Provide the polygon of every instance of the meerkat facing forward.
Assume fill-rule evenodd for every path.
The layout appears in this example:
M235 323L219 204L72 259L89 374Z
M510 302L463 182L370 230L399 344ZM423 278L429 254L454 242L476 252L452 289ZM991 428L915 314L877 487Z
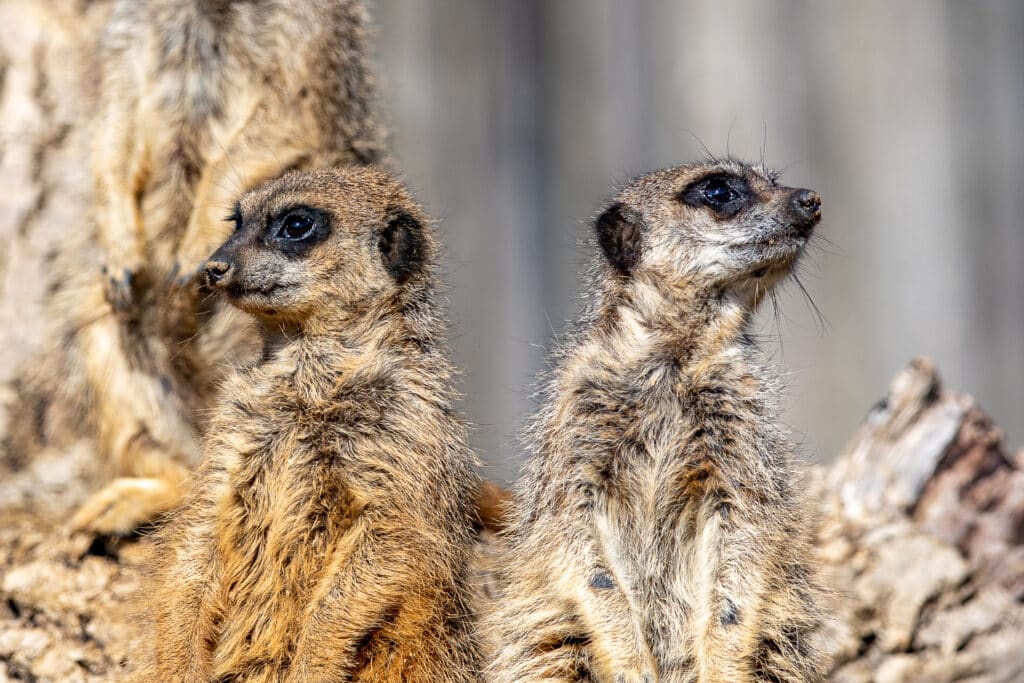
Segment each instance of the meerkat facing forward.
M650 173L627 186L595 222L602 257L596 271L596 299L570 342L563 347L532 437L533 453L520 486L499 570L500 597L488 627L497 651L490 675L494 681L809 681L820 675L820 663L807 638L819 621L818 591L809 543L812 525L805 516L790 447L774 413L775 382L760 362L749 329L757 305L793 268L821 215L816 193L779 186L773 173L731 161L712 161Z
M173 506L196 459L207 406L226 366L258 347L258 337L242 317L202 300L195 276L201 263L231 232L224 220L240 191L292 169L374 162L381 156L383 133L374 116L374 83L367 64L367 16L357 0L119 0L99 44L101 73L94 126L95 227L102 254L73 249L55 283L53 317L60 320L61 373L26 372L19 385L24 397L11 451L31 451L64 439L68 426L93 436L105 476L112 480L80 509L72 525L95 533L124 534ZM73 375L75 391L64 391L68 375Z
M204 443L204 459L185 502L160 533L154 550L159 564L149 607L155 618L155 665L142 673L155 680L238 680L478 681L481 664L470 607L469 571L478 477L463 425L452 409L451 368L444 356L441 325L433 300L435 243L431 228L406 190L379 170L352 168L289 174L242 196L235 214L236 232L207 263L209 283L258 320L267 344L261 361L228 377Z

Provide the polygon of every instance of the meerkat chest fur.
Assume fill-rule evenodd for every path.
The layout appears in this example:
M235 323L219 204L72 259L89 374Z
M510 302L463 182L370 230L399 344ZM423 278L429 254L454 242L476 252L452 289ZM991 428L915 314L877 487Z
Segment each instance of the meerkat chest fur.
M388 413L401 412L404 404L394 385L396 370L385 362L358 354L330 353L315 344L308 348L299 347L234 377L224 391L227 398L210 431L217 435L212 450L220 464L220 488L217 508L218 548L223 568L221 587L227 632L221 642L230 642L233 630L251 639L260 632L240 616L252 615L262 619L268 614L280 622L296 623L320 580L331 570L325 561L364 508L380 493L363 474L374 465L368 442L383 428ZM261 614L251 612L252 603L265 606Z
M787 451L781 431L771 419L774 377L758 363L758 351L741 336L732 336L742 321L704 321L695 313L692 334L663 335L625 309L611 327L593 331L558 378L557 400L543 430L544 451L567 460L559 470L570 472L584 521L599 540L607 573L597 572L594 585L612 584L628 593L653 647L691 618L702 593L713 593L717 570L706 547L720 532L746 528L756 537L757 528L789 505ZM550 482L548 506L557 507L565 482ZM719 340L722 329L730 334Z

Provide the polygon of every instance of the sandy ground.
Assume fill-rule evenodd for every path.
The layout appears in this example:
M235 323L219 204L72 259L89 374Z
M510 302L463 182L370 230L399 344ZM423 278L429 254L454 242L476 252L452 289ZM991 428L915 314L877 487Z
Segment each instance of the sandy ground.
M29 468L18 473L4 473L0 497L0 680L79 681L109 681L127 660L131 637L137 632L130 622L128 605L137 579L138 544L133 542L97 541L69 534L64 525L75 505L87 491L92 456L85 447L40 457Z

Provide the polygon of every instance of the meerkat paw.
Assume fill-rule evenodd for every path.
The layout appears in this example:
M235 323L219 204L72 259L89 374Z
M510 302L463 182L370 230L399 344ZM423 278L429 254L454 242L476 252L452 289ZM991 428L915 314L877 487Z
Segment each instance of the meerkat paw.
M216 235L217 239L211 245L209 239L202 239L197 235L193 237L188 236L194 233L202 234L201 228L190 225L185 238L176 253L172 274L173 284L180 288L187 288L193 285L201 285L204 279L205 265L209 257L226 236Z
M173 508L180 496L178 488L171 482L154 478L118 478L90 497L71 519L70 526L72 531L89 533L97 535L125 536Z
M139 270L139 265L125 265L114 262L108 262L101 269L105 297L115 312L122 313L129 311L135 303L135 287Z
M190 268L184 269L176 263L169 276L166 292L166 305L170 308L181 311L191 310L202 292L202 283L198 275L198 268Z
M202 294L205 283L203 275L205 261L180 255L170 273L167 291L168 295L168 305L179 310L191 310Z
M199 282L202 269L203 261L196 262L192 259L187 259L180 257L176 260L172 268L170 275L170 283L172 287L182 290L186 290L193 285Z

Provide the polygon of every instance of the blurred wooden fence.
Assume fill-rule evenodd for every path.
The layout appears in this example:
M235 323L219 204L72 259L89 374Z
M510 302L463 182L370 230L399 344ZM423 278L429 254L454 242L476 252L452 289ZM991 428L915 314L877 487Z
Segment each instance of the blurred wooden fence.
M517 470L516 428L531 406L529 393L555 331L575 312L576 275L587 254L576 245L610 186L638 172L701 155L701 141L717 155L727 151L785 168L785 182L816 188L824 197L823 239L802 279L828 322L822 332L796 287L787 287L778 325L766 315L767 345L791 373L790 419L811 458L829 461L898 368L918 352L933 355L949 385L975 394L1017 445L1024 439L1024 5L1020 0L785 1L513 0L369 0L378 28L377 47L382 99L390 118L396 163L442 225L449 247L448 266L456 359L465 370L465 410L479 426L474 438L497 477L509 479ZM94 85L76 82L76 34L92 34L105 2L0 0L0 333L0 366L3 376L39 337L40 253L66 231L81 229L88 193L88 169L72 135L81 96Z
M1024 439L1024 5L1017 0L824 2L561 0L376 0L378 58L397 162L433 213L442 219L450 250L449 275L457 360L465 369L466 411L480 425L475 438L497 477L515 474L515 426L530 407L528 386L541 368L553 333L575 310L576 275L586 255L576 247L586 221L614 184L648 168L684 161L702 154L698 138L716 154L732 153L786 168L785 182L819 189L824 198L823 241L802 279L827 321L822 332L796 287L787 288L778 325L768 315L763 332L783 338L773 357L791 371L790 420L813 460L830 460L896 369L916 353L934 356L951 386L974 393L1018 444Z

